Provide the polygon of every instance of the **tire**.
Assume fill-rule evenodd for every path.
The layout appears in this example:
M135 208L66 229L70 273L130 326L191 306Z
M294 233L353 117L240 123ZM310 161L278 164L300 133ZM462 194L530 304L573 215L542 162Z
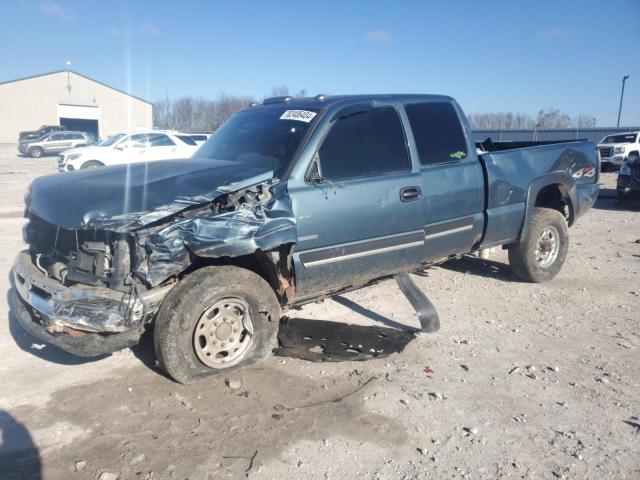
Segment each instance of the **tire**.
M33 158L39 158L43 156L44 152L42 148L38 147L31 147L28 152L30 157Z
M523 280L535 283L540 283L552 280L560 271L566 259L569 243L567 223L563 215L554 209L536 207L527 233L519 239L517 243L511 245L508 249L509 262L514 273Z
M157 314L154 331L154 347L160 367L179 383L186 384L204 376L222 374L267 358L275 346L280 316L280 306L273 290L264 279L252 271L232 266L204 267L186 276L172 289L164 300ZM223 345L221 338L225 341L234 340L232 350L215 354ZM243 311L241 326L236 333L238 312ZM245 323L247 313L254 333L249 333ZM220 336L221 331L229 336ZM223 311L232 314L227 317ZM203 345L202 339L208 341Z
M94 168L99 167L103 167L104 165L103 163L95 160L91 160L86 162L81 165L80 169Z

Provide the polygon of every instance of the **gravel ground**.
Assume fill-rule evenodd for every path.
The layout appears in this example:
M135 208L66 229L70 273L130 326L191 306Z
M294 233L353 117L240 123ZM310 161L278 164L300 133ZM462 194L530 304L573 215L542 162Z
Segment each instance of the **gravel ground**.
M603 174L601 200L572 230L568 262L555 281L540 285L521 283L511 274L503 251L490 260L467 257L428 270L426 276L412 276L437 307L443 328L437 333L418 337L403 353L373 361L320 364L274 357L264 363L235 372L232 378L216 377L186 386L178 385L157 372L150 343L100 359L79 359L29 338L15 322L3 293L0 309L0 479L142 479L285 478L330 479L355 478L546 478L605 479L640 478L640 338L638 327L640 304L640 216L637 208L617 205L612 197L616 174ZM0 146L0 288L7 293L12 260L21 248L22 200L25 188L35 176L55 172L55 158L29 159L16 156L15 146ZM393 282L387 282L304 308L300 316L362 323L381 323L384 318L415 325L417 317Z

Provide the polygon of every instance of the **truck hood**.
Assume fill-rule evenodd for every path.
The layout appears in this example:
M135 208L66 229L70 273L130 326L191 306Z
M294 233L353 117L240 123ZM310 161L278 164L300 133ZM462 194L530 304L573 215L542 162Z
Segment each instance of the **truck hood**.
M27 209L51 224L67 229L101 229L119 232L131 231L177 213L192 206L206 204L222 194L262 182L273 178L273 172L264 168L248 168L243 164L235 162L201 159L190 159L135 163L49 175L35 179L30 186L25 199Z

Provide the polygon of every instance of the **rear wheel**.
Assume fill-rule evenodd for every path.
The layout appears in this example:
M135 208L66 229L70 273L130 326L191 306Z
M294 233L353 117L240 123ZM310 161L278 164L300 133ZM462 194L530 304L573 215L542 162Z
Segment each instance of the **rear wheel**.
M516 243L510 246L508 250L510 265L515 274L522 279L531 282L540 283L552 280L559 272L566 259L568 248L568 237L567 224L563 215L556 210L547 208L535 208L530 227L525 235Z
M273 290L263 278L249 270L228 266L203 268L187 276L176 285L166 297L157 315L154 333L154 345L159 364L172 378L181 383L189 383L202 376L225 373L229 371L267 358L274 347L280 316L280 306Z
M33 158L39 158L43 156L44 154L44 152L42 148L38 147L33 147L29 149L29 156Z
M81 165L80 169L83 169L101 167L105 165L101 162L95 160L91 160L86 162Z

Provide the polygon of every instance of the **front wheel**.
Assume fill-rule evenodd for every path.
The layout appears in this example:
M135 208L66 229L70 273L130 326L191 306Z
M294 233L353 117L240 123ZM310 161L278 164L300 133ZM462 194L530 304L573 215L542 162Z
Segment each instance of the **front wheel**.
M166 297L157 315L154 332L154 346L160 366L175 380L181 383L189 383L202 376L225 373L229 371L267 358L275 346L280 314L280 306L273 290L264 279L252 271L232 266L204 267L192 273L180 281Z
M517 276L526 281L540 283L553 279L560 271L566 259L569 241L566 221L563 215L556 210L547 208L535 208L528 232L520 238L518 242L510 246L508 250L509 261L512 269Z
M39 158L43 156L44 152L42 148L38 147L31 147L33 148L29 149L29 156L32 158Z

